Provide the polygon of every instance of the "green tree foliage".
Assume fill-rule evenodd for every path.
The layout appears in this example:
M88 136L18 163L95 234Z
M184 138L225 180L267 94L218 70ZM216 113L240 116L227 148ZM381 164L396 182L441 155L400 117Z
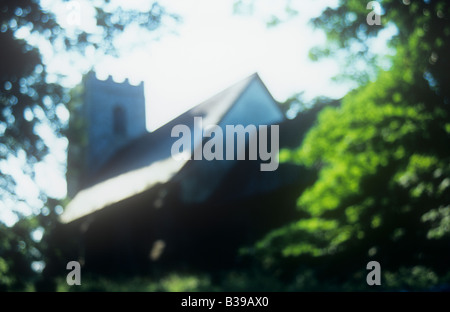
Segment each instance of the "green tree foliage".
M368 37L373 36L385 25L392 22L398 29L398 34L389 41L396 51L389 71L379 70L375 81L365 83L345 96L340 107L325 109L320 115L316 126L310 131L298 150L282 153L283 158L318 169L319 176L316 182L298 197L298 206L305 218L270 233L256 245L256 249L266 266L292 272L301 264L315 267L320 275L349 277L365 269L365 264L371 260L379 261L392 282L395 278L390 274L401 268L412 268L436 277L448 273L450 234L450 133L449 105L450 5L447 1L381 1L384 11L382 26L368 26L366 4L360 1L342 0L337 8L324 10L324 14L313 21L315 25L325 30L331 46L349 51L354 41L364 44ZM438 277L421 285L432 286L439 282ZM352 60L365 56L358 53L348 53ZM365 277L359 275L363 284Z
M83 179L82 175L86 170L85 150L87 145L86 121L84 120L82 112L83 106L83 84L79 84L70 91L71 96L71 100L68 104L67 107L70 113L69 127L64 131L69 142L67 154L67 167L66 175L68 194L66 195L70 198L73 197L80 188L80 184Z
M30 264L34 261L39 260L40 252L35 241L34 242L30 236L30 232L35 228L36 224L27 220L23 219L10 228L6 228L6 226L0 223L0 230L2 234L2 239L0 243L0 249L1 253L0 260L0 291L11 290L22 290L27 288L35 275ZM13 274L17 272L21 272L21 274Z
M39 0L5 0L0 2L0 162L7 164L8 158L20 156L25 159L22 171L33 179L35 166L49 151L46 141L42 138L38 129L43 125L50 127L57 136L63 136L64 125L58 117L57 110L58 106L66 106L70 99L70 93L58 83L49 83L48 73L39 48L30 44L27 40L17 37L20 31L29 33L29 37L37 36L54 47L56 52L61 52L61 46L66 51L83 54L89 46L104 54L117 55L117 50L113 43L114 37L123 32L127 26L134 24L152 31L160 26L164 17L179 19L177 16L168 14L157 2L149 1L147 10L134 10L112 9L108 0L98 1L92 4L96 12L97 30L91 34L80 29L69 32L60 25L54 14L42 8ZM30 266L31 262L40 254L39 249L30 237L30 233L39 225L49 229L56 215L54 209L59 204L41 192L40 198L45 205L41 208L46 212L36 217L26 218L22 216L17 224L10 228L0 222L0 289L21 289L25 285L23 280L29 277L32 272ZM13 175L6 166L0 166L0 201L7 198L17 201L25 201L17 193L17 184Z

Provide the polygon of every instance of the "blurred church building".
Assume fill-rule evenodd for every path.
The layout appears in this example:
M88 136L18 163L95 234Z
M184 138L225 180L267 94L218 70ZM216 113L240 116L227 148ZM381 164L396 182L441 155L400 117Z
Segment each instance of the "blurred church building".
M82 100L77 112L72 114L70 123L80 125L75 132L80 139L69 142L68 163L77 164L68 168L67 176L69 201L61 217L62 229L61 240L68 242L68 254L82 260L86 268L96 271L135 270L150 270L155 266L179 267L192 265L204 268L217 268L236 265L239 261L239 248L251 245L270 230L284 224L294 216L299 187L305 183L305 173L299 166L282 162L275 171L260 171L261 160L175 160L171 154L172 145L179 138L170 136L174 125L187 125L193 134L196 130L193 117L202 117L203 125L218 125L225 131L225 125L279 125L279 136L280 149L297 147L302 138L301 123L295 120L288 120L258 75L254 74L238 82L151 132L147 132L144 91L144 84L115 83L110 76L107 80L98 80L94 73L89 73L84 80ZM204 144L205 140L197 140L197 144ZM199 146L191 146L194 151Z

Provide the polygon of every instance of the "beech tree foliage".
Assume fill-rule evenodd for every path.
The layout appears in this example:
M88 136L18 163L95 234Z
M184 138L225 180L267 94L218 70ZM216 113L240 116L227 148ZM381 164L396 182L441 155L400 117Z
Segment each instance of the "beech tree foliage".
M281 152L284 161L291 161L317 169L319 173L318 180L298 197L298 208L305 217L270 233L257 244L255 249L266 267L289 271L295 270L304 265L313 267L327 276L356 276L368 261L377 260L387 272L399 272L407 268L419 268L424 276L443 276L448 273L450 233L450 117L449 113L450 31L450 4L446 1L402 1L392 0L380 1L384 13L381 17L382 26L366 25L366 3L352 0L341 0L338 7L326 9L321 16L313 20L314 25L324 30L328 38L328 47L312 51L317 57L324 57L346 52L348 65L359 59L371 62L371 55L365 56L365 49L358 50L353 47L365 47L367 39L378 34L383 28L393 24L399 32L388 41L396 53L391 59L392 65L389 70L383 70L374 64L376 79L361 79L361 75L354 75L359 86L344 97L340 107L328 107L320 114L317 122L297 150ZM439 279L433 278L428 287L439 283ZM352 73L356 68L349 66L346 74Z

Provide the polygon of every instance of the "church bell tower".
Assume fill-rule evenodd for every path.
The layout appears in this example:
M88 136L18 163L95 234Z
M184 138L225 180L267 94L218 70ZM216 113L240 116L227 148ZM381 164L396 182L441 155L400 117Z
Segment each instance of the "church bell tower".
M144 88L143 81L138 85L129 84L128 79L121 83L115 82L110 76L105 80L99 80L94 72L90 72L83 79L82 91L79 96L74 92L70 121L67 180L69 197L73 197L79 190L88 185L96 175L117 151L133 140L146 133L146 122Z
M89 173L94 174L122 147L132 140L146 133L145 105L144 90L143 82L136 86L130 84L127 79L122 83L115 83L110 75L107 80L101 80L97 79L94 73L89 73L85 81L84 109L87 131L87 169Z

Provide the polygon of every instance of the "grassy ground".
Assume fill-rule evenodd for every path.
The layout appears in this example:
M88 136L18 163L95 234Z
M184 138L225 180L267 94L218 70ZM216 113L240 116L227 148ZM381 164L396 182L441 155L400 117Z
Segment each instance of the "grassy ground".
M270 276L265 275L260 272L225 272L212 277L207 274L170 273L159 278L143 277L110 277L87 275L81 277L81 286L69 286L63 278L59 279L57 285L57 291L81 291L85 292L100 291L125 292L178 292L185 291L189 292L204 291L233 291L237 292L254 291L361 291L450 291L450 271L444 276L438 276L433 272L423 267L415 267L411 268L404 268L396 272L383 272L382 277L382 286L367 286L366 281L366 275L358 274L346 281L339 281L331 280L320 282L314 277L312 271L305 272L285 282Z

